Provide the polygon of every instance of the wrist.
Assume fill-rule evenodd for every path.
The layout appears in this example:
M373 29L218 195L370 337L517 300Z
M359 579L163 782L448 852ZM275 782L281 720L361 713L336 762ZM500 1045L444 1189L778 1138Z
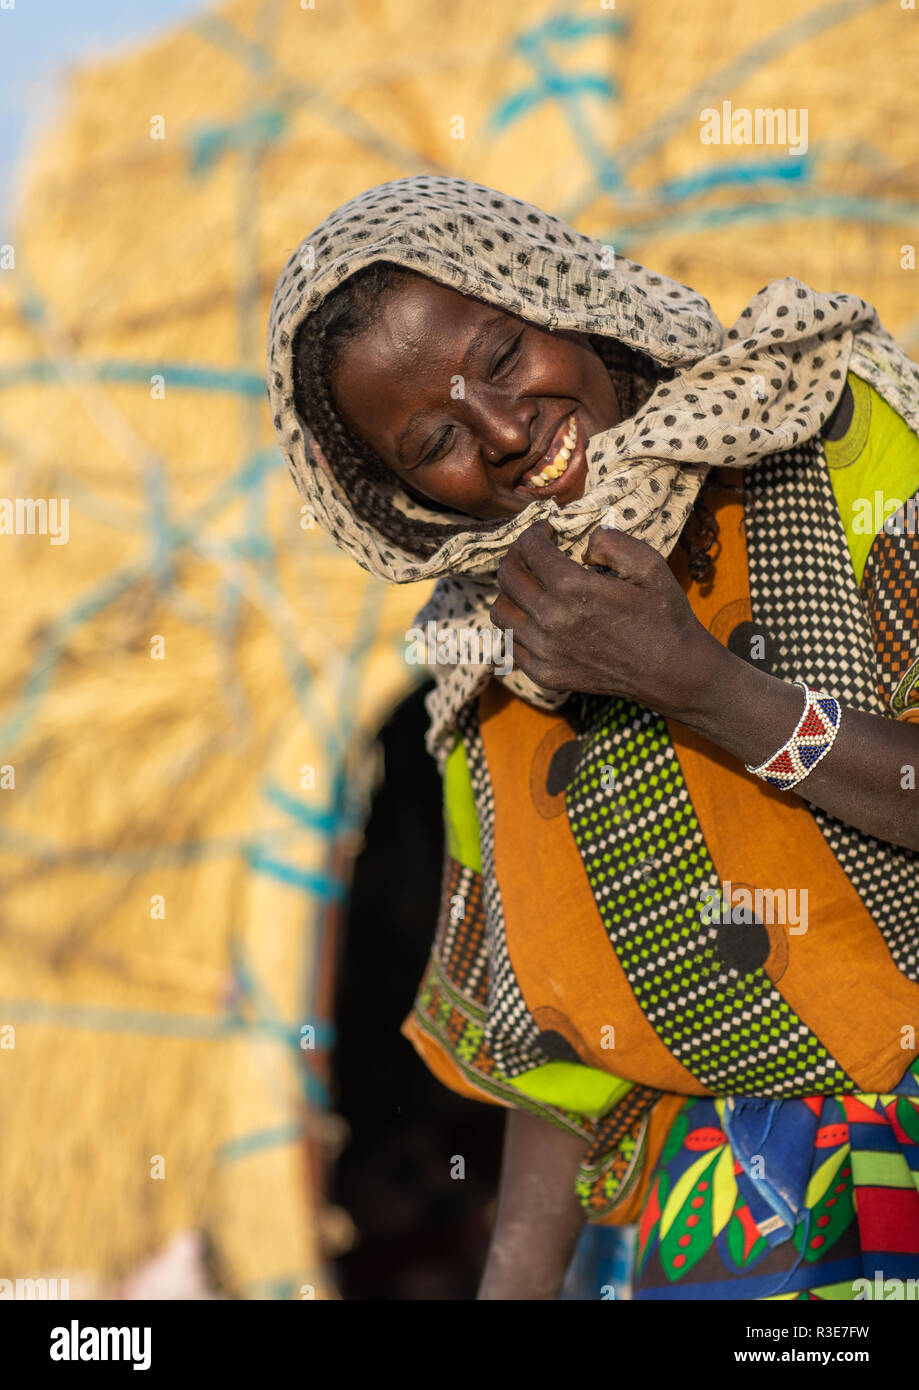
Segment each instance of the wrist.
M793 732L804 708L801 688L774 676L733 653L706 632L709 643L699 658L703 671L684 712L674 716L705 738L750 765L757 766L783 745Z
M736 667L747 665L716 640L702 625L691 632L674 654L674 668L683 675L675 685L673 706L660 711L704 735L720 717L727 698L736 697L743 674Z

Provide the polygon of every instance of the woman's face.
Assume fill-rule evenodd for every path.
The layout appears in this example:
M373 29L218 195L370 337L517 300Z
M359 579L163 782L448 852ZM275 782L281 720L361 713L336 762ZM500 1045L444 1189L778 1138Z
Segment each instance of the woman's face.
M560 507L582 496L586 482L586 440L618 423L621 416L611 376L584 334L562 330L552 332L418 275L400 282L387 297L379 322L347 343L329 384L344 423L384 461L413 494L485 521L518 514L536 497L555 497Z

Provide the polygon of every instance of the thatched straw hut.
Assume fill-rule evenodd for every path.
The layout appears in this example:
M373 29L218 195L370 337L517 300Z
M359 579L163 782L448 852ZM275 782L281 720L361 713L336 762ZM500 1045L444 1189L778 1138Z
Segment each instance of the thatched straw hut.
M67 544L45 534L3 535L0 550L5 609L0 806L0 1275L69 1277L90 1293L107 1290L184 1231L207 1233L218 1287L240 1297L327 1295L327 1259L350 1240L349 1218L326 1203L322 1167L344 1138L327 1098L334 929L376 771L375 730L416 678L403 659L403 635L425 592L384 589L309 528L273 440L263 385L264 330L271 287L288 251L334 206L370 184L426 170L455 172L546 206L640 260L701 289L726 321L767 280L784 275L866 296L909 350L919 345L915 260L906 248L919 237L914 103L919 14L873 0L637 4L383 0L267 3L237 0L132 54L73 73L63 115L32 153L27 191L0 272L0 461L5 499L69 499ZM808 112L807 149L702 143L699 113L722 104Z

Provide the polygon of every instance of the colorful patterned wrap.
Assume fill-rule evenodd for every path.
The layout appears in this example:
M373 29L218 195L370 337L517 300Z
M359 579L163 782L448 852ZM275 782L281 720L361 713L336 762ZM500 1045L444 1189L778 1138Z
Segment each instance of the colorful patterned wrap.
M856 1228L825 1221L793 1274L787 1260L807 1221L823 1218L822 1163L851 1149L853 1169L838 1178L861 1186L872 1143L899 1145L898 1177L868 1202L919 1201L912 1187L919 987L917 854L848 827L802 799L771 788L683 726L625 699L573 696L558 713L535 709L493 683L464 712L443 781L447 839L441 910L430 960L403 1033L444 1083L469 1096L539 1113L587 1143L576 1186L589 1222L623 1225L642 1217L637 1290L640 1297L754 1277L787 1279L783 1292L815 1287L812 1266L838 1254L821 1287L859 1277L850 1248ZM767 668L786 681L799 673L848 705L919 721L919 536L908 525L878 527L865 547L849 501L898 485L894 523L919 499L919 440L874 390L849 374L856 410L845 438L776 457L712 490L707 501L720 527L714 582L699 588L680 549L669 560L699 618L721 642L739 652L758 638ZM732 1132L737 1147L741 1112L770 1101L781 1145L770 1150L771 1195L808 1167L795 1223L773 1247L754 1244L776 1234L774 1209L753 1211L739 1187L726 1208L738 1161L717 1107L737 1106ZM698 1230L665 1267L674 1214L663 1237L648 1213L670 1201L691 1163L720 1162L718 1225ZM780 884L809 897L804 931L787 912L739 919L728 910L741 890L773 891ZM897 1253L874 1218L862 1203L857 1231L863 1252ZM728 911L706 923L699 903L715 890ZM854 1122L875 1127L829 1141Z
M795 1169L800 1197L790 1231L770 1207L726 1131L726 1100L687 1100L672 1126L652 1180L639 1225L632 1294L635 1299L834 1299L919 1297L919 1064L913 1063L897 1094L816 1098L780 1103L783 1133L777 1135L780 1165ZM774 1161L767 1151L752 1170L772 1173Z

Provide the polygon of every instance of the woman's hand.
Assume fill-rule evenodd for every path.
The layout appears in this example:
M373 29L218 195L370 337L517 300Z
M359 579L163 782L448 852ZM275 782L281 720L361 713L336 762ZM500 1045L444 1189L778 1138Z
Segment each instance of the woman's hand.
M803 706L800 688L761 669L723 646L697 621L680 586L662 557L646 544L620 531L594 531L584 559L616 569L616 575L589 571L558 551L545 521L530 527L509 551L498 572L501 593L490 611L495 625L513 631L513 662L544 688L626 697L688 726L710 742L751 766L758 766L779 749L794 731ZM832 748L792 794L876 838L919 852L919 725L844 707L840 730Z
M712 677L718 643L697 620L684 593L664 558L647 543L618 530L596 529L590 537L584 562L607 566L615 573L600 573L575 562L558 550L550 524L541 520L524 532L509 550L497 573L501 593L489 613L495 626L513 632L513 663L537 684L548 689L626 697L669 717L686 718L700 706L702 693Z

